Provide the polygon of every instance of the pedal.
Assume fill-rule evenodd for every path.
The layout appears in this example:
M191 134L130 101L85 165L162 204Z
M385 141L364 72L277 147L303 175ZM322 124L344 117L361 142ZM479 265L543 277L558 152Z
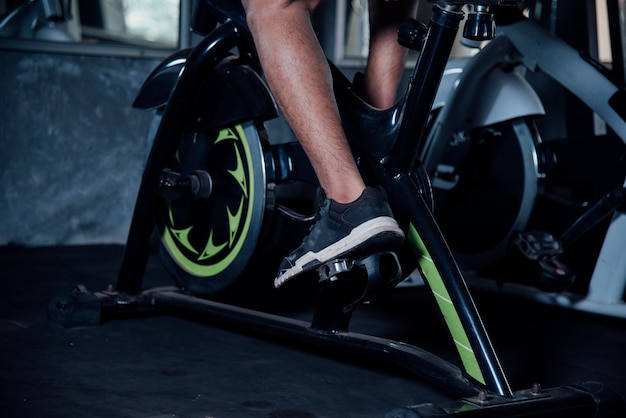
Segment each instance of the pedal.
M526 231L519 233L513 243L527 259L537 262L538 270L538 274L535 280L535 286L544 291L551 292L560 292L564 291L572 285L575 279L575 274L574 270L557 259L565 252L562 243L551 234L543 231Z
M323 264L317 270L319 281L322 284L311 326L317 331L333 333L347 331L352 313L358 305L372 298L375 292L381 289L391 287L400 281L402 277L401 266L397 255L392 252L379 252L360 258L339 258Z
M339 279L339 275L346 273L352 270L355 265L355 259L336 259L328 262L319 267L317 271L319 278L319 282L330 281L335 281Z
M367 274L368 282L375 283L388 283L397 282L401 277L401 270L400 263L395 253L391 252L379 252L360 258L340 258L328 261L317 268L320 283L327 281L334 282L343 278L347 278L351 275L356 275Z
M514 241L514 243L523 255L530 260L553 259L559 257L564 251L561 242L555 238L552 234L542 231L524 231L519 233Z

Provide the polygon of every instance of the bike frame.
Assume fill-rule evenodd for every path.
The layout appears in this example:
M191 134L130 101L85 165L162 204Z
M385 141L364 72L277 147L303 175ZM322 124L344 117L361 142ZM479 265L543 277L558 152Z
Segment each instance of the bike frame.
M391 151L381 159L370 155L366 163L368 172L389 192L391 205L399 220L408 233L409 241L414 250L421 254L418 264L433 293L450 332L466 375L499 396L511 397L513 393L505 376L461 272L443 238L432 215L413 178L412 171L416 163L417 149L415 138L419 137L425 124L458 29L464 15L459 5L434 6L435 12L423 50L416 65L411 84L408 89L403 114L416 116L403 119L397 139ZM183 118L188 112L197 79L210 72L217 58L234 47L244 48L248 39L242 36L237 26L227 23L217 28L197 46L189 57L183 73L170 97L143 175L141 190L137 201L125 254L117 284L118 291L134 294L139 292L147 258L150 250L150 239L155 217L145 217L146 213L155 214L160 200L155 190L162 167L167 166L169 156L174 155L178 145L173 139L179 136L171 130L177 125L166 121ZM362 148L362 144L353 144Z
M458 6L445 8L436 6L427 37L411 79L403 114L412 116L402 119L397 140L389 153L381 158L370 156L365 169L375 175L376 180L388 191L390 203L395 215L408 233L408 240L413 249L420 255L418 263L421 272L433 294L451 335L466 374L501 396L512 396L512 392L503 372L462 275L420 191L411 174L416 162L419 144L415 139L421 136L436 94L437 88L456 38L459 25L464 16Z
M434 219L427 201L424 197L416 173L419 169L417 138L421 137L461 21L465 18L461 8L464 2L445 2L437 1L426 39L404 99L398 109L403 115L397 136L392 141L388 151L384 155L368 152L368 144L350 140L358 155L360 167L368 176L387 190L393 211L407 235L408 244L417 259L415 263L430 289L455 346L461 365L462 377L455 378L457 393L463 393L472 388L493 394L500 399L526 400L538 397L536 392L513 392L508 382L463 276ZM187 58L184 68L167 102L142 179L123 260L116 285L116 294L131 295L136 303L169 308L181 308L221 316L230 321L242 321L250 326L266 328L271 332L290 333L367 352L394 353L407 364L407 352L415 360L423 356L415 350L399 347L397 343L382 342L374 337L337 336L337 330L311 330L290 320L199 300L170 291L141 293L141 285L150 251L150 243L160 199L156 190L161 172L177 149L179 134L176 121L188 115L198 93L197 86L229 50L239 48L241 54L255 55L250 38L240 25L227 20L199 42ZM577 389L564 395L555 392L547 397L586 405L596 403L586 392ZM454 369L445 365L435 368L440 373L454 374ZM499 0L483 0L472 4L495 5L503 3ZM417 367L427 375L430 369L418 361ZM484 393L476 401L480 406L485 403ZM98 296L108 300L110 293ZM445 387L447 379L439 382Z

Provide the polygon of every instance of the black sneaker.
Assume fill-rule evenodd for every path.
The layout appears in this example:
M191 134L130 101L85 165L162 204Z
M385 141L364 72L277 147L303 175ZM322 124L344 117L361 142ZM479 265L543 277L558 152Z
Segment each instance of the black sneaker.
M393 249L399 247L404 239L404 234L393 217L383 189L368 187L356 201L348 204L341 204L326 198L322 190L318 189L318 200L320 207L316 222L312 227L300 246L285 258L282 262L277 276L274 282L276 289L296 275L315 269L326 262L342 256L363 254L384 249Z

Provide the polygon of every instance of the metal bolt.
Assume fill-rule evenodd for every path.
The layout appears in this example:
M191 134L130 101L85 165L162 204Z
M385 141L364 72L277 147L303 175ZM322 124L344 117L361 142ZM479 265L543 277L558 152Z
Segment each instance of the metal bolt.
M541 385L538 383L533 383L532 387L531 388L531 393L534 394L539 394L541 391Z
M483 402L488 400L488 395L487 391L483 390L481 390L478 394L477 398L478 398L479 401Z

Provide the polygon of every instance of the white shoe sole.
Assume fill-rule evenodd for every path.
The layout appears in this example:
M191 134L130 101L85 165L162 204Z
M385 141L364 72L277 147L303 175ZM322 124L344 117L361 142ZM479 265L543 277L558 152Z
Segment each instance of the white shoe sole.
M378 235L390 233L404 237L404 233L399 227L395 219L391 217L381 216L370 220L354 228L351 233L342 239L318 252L309 252L301 256L296 262L294 266L285 271L275 279L274 286L278 288L293 277L303 272L310 263L314 262L318 265L326 262L335 258L340 257L372 238ZM310 266L307 270L311 270Z

